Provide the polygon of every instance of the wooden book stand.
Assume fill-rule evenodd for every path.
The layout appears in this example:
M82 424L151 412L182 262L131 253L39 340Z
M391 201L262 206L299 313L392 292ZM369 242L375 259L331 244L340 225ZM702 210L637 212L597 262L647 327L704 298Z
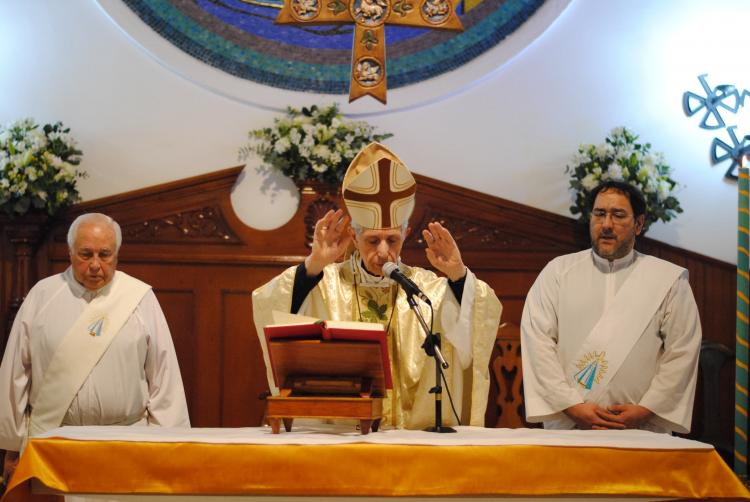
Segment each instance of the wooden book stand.
M384 360L379 341L269 339L268 348L273 372L277 382L282 382L279 395L267 397L266 416L274 434L279 434L281 421L287 431L291 431L294 418L346 419L359 419L361 434L368 434L370 430L377 431L382 417L382 401L385 391L385 376Z

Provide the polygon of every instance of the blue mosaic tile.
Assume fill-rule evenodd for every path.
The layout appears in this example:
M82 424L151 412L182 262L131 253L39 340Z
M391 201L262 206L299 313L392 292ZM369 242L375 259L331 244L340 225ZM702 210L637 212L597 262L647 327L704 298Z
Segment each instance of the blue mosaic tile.
M123 0L126 5L154 30L180 49L203 62L235 76L278 88L334 94L347 94L349 90L350 66L353 31L353 25L298 26L273 24L281 5L281 0ZM493 47L514 31L542 5L544 0L484 0L477 6L460 16L465 29L461 33L392 26L386 26L388 88L394 88L414 84L460 67ZM462 4L457 12L464 12Z

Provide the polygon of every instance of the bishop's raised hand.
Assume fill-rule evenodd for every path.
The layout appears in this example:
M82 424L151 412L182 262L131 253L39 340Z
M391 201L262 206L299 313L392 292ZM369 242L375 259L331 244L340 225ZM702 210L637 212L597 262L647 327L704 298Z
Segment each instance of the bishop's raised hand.
M450 232L438 222L433 222L428 224L427 229L423 230L422 234L427 245L426 252L427 257L432 266L444 274L452 281L457 281L463 278L466 274L466 268L462 260L460 252L458 247Z
M335 262L346 250L352 239L350 232L350 217L344 214L343 209L335 210L329 210L321 219L316 222L310 254L305 258L305 266L308 276L316 276L329 264Z

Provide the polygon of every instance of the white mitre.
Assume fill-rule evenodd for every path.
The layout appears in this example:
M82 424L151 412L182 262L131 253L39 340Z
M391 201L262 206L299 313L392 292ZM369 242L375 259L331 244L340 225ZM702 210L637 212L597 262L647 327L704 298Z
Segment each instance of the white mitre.
M407 168L400 159L383 145L373 142L366 146L355 156L346 172L342 185L343 197L348 212L353 222L366 229L386 229L402 226L410 217L415 205L416 182Z

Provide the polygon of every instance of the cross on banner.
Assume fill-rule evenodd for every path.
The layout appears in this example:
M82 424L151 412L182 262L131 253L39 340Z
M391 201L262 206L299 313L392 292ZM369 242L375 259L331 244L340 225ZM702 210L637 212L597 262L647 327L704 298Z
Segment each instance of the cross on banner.
M318 24L355 23L349 102L367 94L386 104L386 71L384 30L385 24L462 31L463 27L455 9L454 0L284 0L284 5L275 21L278 24Z

